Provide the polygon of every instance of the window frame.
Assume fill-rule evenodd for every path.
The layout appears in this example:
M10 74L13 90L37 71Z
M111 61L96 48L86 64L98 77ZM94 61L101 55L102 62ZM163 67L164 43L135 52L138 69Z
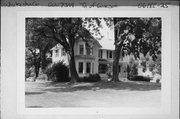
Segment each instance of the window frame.
M79 44L79 55L83 55L84 55L84 45L83 44ZM81 53L81 48L82 48L82 54ZM81 47L81 46L82 46L82 47Z
M91 47L86 47L86 55L93 55L93 48ZM88 54L88 50L89 48L89 53L91 54Z
M106 58L109 59L109 50L106 50Z
M98 57L102 59L103 55L101 54L103 54L103 50L99 50L98 55Z
M83 67L84 63L83 62L79 62L78 65L78 73L83 73L83 71L84 65ZM79 68L82 66L82 69ZM81 66L79 65L82 64ZM81 70L82 70L82 71L81 72Z
M113 51L109 51L109 58L112 59L113 57ZM110 56L111 56L111 57L110 58Z
M90 74L91 72L91 62L86 62L86 73ZM88 67L88 63L89 65L89 70Z

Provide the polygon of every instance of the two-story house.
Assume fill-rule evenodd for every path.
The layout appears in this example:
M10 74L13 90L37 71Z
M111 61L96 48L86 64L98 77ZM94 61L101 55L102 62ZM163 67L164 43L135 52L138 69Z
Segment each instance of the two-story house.
M98 50L102 47L97 40L93 40L93 42L87 43L80 39L79 40L75 42L74 51L76 67L76 69L80 77L82 76L86 76L90 74L93 74L98 73ZM65 52L64 48L59 44L58 44L50 50L52 50L52 62L55 63L59 61L65 61L63 62L67 65L69 64L67 54Z
M95 40L93 40L93 42L87 44L87 43L80 39L75 42L74 51L76 67L78 73L80 77L84 76L88 76L89 74L93 74L97 73L100 74L101 77L107 77L106 73L109 67L112 66L113 60L114 45L112 44L114 43L113 39L103 39L99 41ZM59 61L64 61L65 64L68 65L68 58L66 53L62 45L58 44L50 50L52 50L52 62L55 63ZM122 58L121 58L119 62L119 69L120 73L125 74L126 74L126 69L125 71L121 70L126 68L122 68L123 65L121 64L125 64L126 65L129 60L129 57L127 56ZM122 74L121 76L123 76ZM124 77L126 77L125 75Z

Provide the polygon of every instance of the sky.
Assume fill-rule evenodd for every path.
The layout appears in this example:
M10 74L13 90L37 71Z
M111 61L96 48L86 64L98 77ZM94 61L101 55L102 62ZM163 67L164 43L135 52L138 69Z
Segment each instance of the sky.
M114 30L113 26L109 27L107 26L104 20L101 20L101 22L102 28L99 28L100 32L100 34L104 37L100 39L99 38L101 37L95 35L98 35L92 30L94 30L93 27L88 27L89 25L88 23L86 24L85 25L86 28L92 32L92 36L94 36L94 38L98 40L102 47L101 49L105 49L114 50ZM93 21L96 27L99 27L95 24L97 23Z
M102 49L111 49L109 50L114 49L114 29L109 27L104 23L106 22L102 22L102 27L103 27L100 31L101 33L104 37L100 40L98 40L101 45L102 45Z

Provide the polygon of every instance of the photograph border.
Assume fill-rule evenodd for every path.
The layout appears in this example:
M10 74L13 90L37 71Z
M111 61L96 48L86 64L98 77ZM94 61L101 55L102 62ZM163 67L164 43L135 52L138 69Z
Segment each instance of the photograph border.
M69 114L67 115L76 115L99 114L105 114L103 115L112 114L119 114L117 115L126 114L130 115L133 114L161 114L159 115L166 114L170 114L171 112L171 101L172 103L171 96L171 51L171 16L170 12L166 11L162 11L140 10L118 10L120 9L112 10L104 10L106 11L101 10L97 10L93 9L95 10L89 10L83 11L79 10L67 11L69 10L59 11L26 11L18 12L17 17L17 73L17 113L20 114L35 114L50 115L54 114L63 115ZM24 80L25 72L25 18L28 17L161 17L162 19L162 70L162 74L161 97L161 107L159 108L103 108L68 108L25 108L25 78Z

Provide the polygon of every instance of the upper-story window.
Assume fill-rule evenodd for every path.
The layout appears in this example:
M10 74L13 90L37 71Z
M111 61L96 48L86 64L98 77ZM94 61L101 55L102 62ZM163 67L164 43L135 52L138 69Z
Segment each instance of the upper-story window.
M109 51L107 49L106 54L106 58L109 58Z
M79 45L79 54L82 55L84 54L84 45Z
M59 57L59 49L56 49L55 52L55 57Z
M111 50L109 53L109 58L113 58L113 52Z
M86 47L86 54L88 55L92 55L92 49L93 51L92 47Z
M65 56L66 54L65 49L63 47L61 50L61 56Z
M103 53L102 50L99 50L99 58L102 58Z
M108 51L107 49L107 57L108 59L112 59L113 57L113 52L112 51Z

